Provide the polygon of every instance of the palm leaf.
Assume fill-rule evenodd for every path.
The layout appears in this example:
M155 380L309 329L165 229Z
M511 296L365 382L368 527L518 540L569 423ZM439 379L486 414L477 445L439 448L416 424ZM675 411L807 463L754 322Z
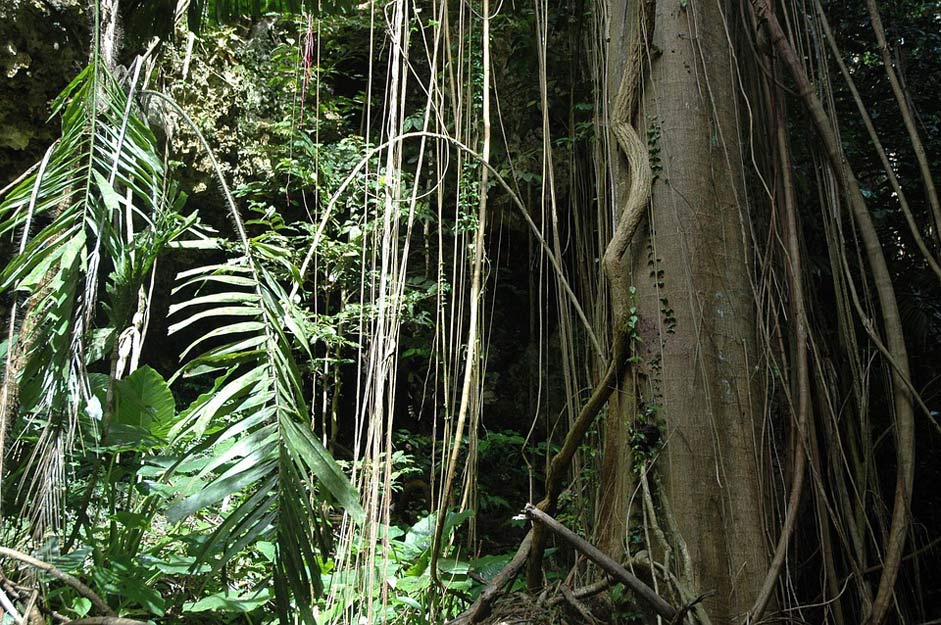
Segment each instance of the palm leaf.
M18 490L33 522L35 536L58 524L62 488L78 430L79 417L92 397L87 374L90 339L103 309L113 329L123 330L137 306L137 292L161 248L187 226L177 217L182 198L167 178L153 134L135 113L132 98L95 57L58 97L53 110L62 120L62 134L41 166L0 201L0 235L23 231L21 247L0 274L0 291L12 291L25 298L24 315L7 361L5 391L18 382L20 411L27 417L21 432L33 432L25 438L38 440L28 451L29 459ZM37 221L46 224L33 234ZM130 87L134 91L137 72Z
M171 432L175 446L191 447L188 456L207 449L212 457L192 479L205 481L202 489L170 506L166 516L175 521L231 498L239 503L224 512L224 519L201 548L199 563L211 560L219 566L243 548L261 539L273 540L277 546L273 575L276 603L282 622L290 622L298 612L305 623L315 623L311 607L314 596L322 590L315 538L322 523L314 501L329 498L360 522L364 516L356 490L313 432L300 372L293 351L297 346L307 358L313 357L303 327L303 315L267 267L276 265L297 277L288 250L250 239L214 155L195 124L177 104L161 93L145 92L165 100L196 133L214 167L236 228L243 255L231 262L204 266L179 273L176 294L187 298L170 308L171 332L179 333L213 321L183 352L193 355L175 377L193 377L216 374L213 391L200 396L180 418Z
M176 332L193 326L194 318L223 320L222 324L208 329L184 351L197 354L181 369L181 376L204 373L207 363L220 367L215 393L200 396L176 424L173 434L178 445L211 439L214 456L193 479L207 481L200 491L174 504L167 513L171 520L178 520L229 498L241 499L202 547L201 562L220 555L219 565L245 546L273 534L278 550L273 576L279 609L291 606L312 623L310 588L321 588L315 538L318 513L313 504L314 494L328 497L359 519L362 515L356 491L310 427L300 373L293 354L294 345L306 346L306 337L299 331L301 314L258 259L265 253L248 241L248 256L231 264L210 266L182 273L178 278L194 296L172 308L172 316L189 315L173 325ZM232 308L239 310L238 320L229 323Z

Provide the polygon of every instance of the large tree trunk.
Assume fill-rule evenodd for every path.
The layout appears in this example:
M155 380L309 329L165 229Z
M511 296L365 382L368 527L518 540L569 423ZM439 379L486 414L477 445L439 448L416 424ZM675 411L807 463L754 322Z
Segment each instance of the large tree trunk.
M650 138L656 176L648 222L634 237L632 265L641 325L644 379L637 386L646 406L657 405L657 416L663 420L666 445L654 468L661 485L650 485L668 505L658 508L659 525L672 540L672 567L693 593L717 591L705 604L715 623L728 622L745 614L759 589L768 561L763 525L760 452L762 403L755 393L756 349L755 305L749 277L748 211L743 182L744 170L737 105L738 86L727 27L717 1L668 2L661 0L652 9L655 15L649 55L644 64L644 97L637 127ZM623 60L618 58L624 35L625 0L615 0L608 15L610 26L609 87L617 84ZM623 442L608 440L607 463L620 459L622 472L631 471ZM606 510L617 518L626 519L627 501ZM611 414L621 425L631 414ZM620 433L620 425L606 427L607 434ZM602 527L612 527L616 520L602 518ZM622 395L620 405L630 405Z

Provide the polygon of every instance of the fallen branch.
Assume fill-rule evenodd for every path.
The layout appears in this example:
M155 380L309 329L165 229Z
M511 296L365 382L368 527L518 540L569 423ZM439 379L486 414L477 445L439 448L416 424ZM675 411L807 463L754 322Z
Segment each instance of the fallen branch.
M25 605L23 612L24 623L37 623L35 622L43 623L42 619L36 604L39 596L39 590L33 589L28 600Z
M567 434L562 446L549 463L546 480L546 496L536 505L539 510L548 513L553 513L563 486L563 479L570 467L572 460L591 424L606 404L617 387L618 379L627 365L627 358L629 354L629 337L626 331L618 331L615 336L613 348L613 356L608 365L607 371L584 406ZM545 547L545 540L541 525L536 524L533 529L533 543L528 565L527 578L530 592L534 594L541 580L542 560Z
M0 607L18 624L23 623L23 619L15 607L10 599L2 589L0 589Z
M582 603L579 599L569 587L563 584L559 589L565 599L580 615L587 623L596 623L599 621L594 616L586 605Z
M586 623L597 623L598 619L591 612L588 608L588 606L581 602L572 590L572 589L564 584L562 584L559 589L568 604L574 608Z
M524 510L524 514L532 520L537 521L557 534L568 542L577 550L595 563L610 576L628 587L639 597L652 607L657 614L667 619L672 623L680 613L645 583L625 569L612 559L604 554L596 547L573 532L546 513L529 503Z
M101 612L110 617L115 617L116 613L90 588L73 576L64 572L52 565L18 551L4 547L0 547L0 556L17 560L44 572L68 585L91 601L94 606ZM115 622L113 625L122 625ZM132 625L127 623L123 625Z
M571 592L574 597L578 599L584 599L602 592L611 586L612 582L611 577L605 576L604 578L592 584L572 590ZM558 596L550 599L547 603L548 606L555 606L561 603L567 598Z

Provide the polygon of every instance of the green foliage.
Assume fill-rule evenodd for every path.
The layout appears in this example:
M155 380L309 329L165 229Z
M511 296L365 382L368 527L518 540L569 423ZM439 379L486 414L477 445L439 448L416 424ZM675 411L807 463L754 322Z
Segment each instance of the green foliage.
M149 366L144 366L132 372L128 377L113 382L114 402L114 411L111 420L107 445L113 451L134 451L143 452L151 449L163 447L166 443L170 428L175 424L177 416L174 397L162 376Z
M664 442L664 427L662 421L658 418L659 406L652 404L648 404L643 407L642 415L631 426L629 433L629 443L631 450L632 469L635 474L639 475L648 469L649 465L657 456L661 450Z
M662 159L660 156L661 151L660 142L662 131L656 115L650 116L651 124L647 129L647 138L648 152L652 176L652 183L658 179L663 168Z
M138 116L124 89L95 57L57 99L54 111L62 117L62 136L49 150L36 172L10 191L0 206L0 235L23 231L19 254L14 255L0 275L0 289L23 296L25 313L9 357L8 371L18 371L19 403L26 418L20 441L33 447L29 461L20 467L22 507L33 521L33 531L38 537L61 521L61 495L76 439L87 434L93 440L106 437L110 405L103 408L90 391L89 370L119 346L119 334L132 327L142 286L160 252L194 222L181 214L182 198L157 155L156 139ZM130 415L131 394L123 393L124 415Z
M358 497L321 441L336 432L314 432L311 385L340 397L339 383L371 339L368 334L378 303L356 302L355 292L378 276L361 262L378 251L382 189L390 177L407 188L415 179L370 160L366 175L355 175L320 229L323 208L374 146L356 133L370 114L364 94L367 62L380 66L388 47L363 45L370 29L368 12L356 9L342 20L328 14L344 3L322 3L316 30L324 45L319 68L299 43L314 32L306 18L256 19L267 13L316 8L309 2L189 2L192 21L204 27L191 52L179 41L168 45L151 84L167 84L198 127L171 127L164 147L137 116L137 104L119 89L108 106L90 101L110 88L73 85L60 103L66 122L85 124L80 134L68 134L52 154L34 215L44 215L41 229L8 272L6 289L28 293L43 334L25 370L21 399L31 418L20 439L25 447L40 447L45 427L71 410L77 415L86 446L63 460L73 479L64 490L69 511L61 541L49 541L48 558L86 580L123 614L169 622L262 622L323 621L373 609L358 594L369 582L392 597L386 616L403 623L429 623L432 515L406 527L356 527L355 557L385 538L376 566L347 569L332 556L330 510L339 507L360 518ZM450 237L446 245L412 232L412 253L424 247L426 270L409 273L398 312L403 318L398 355L405 396L427 384L433 330L452 286L427 260L441 258L445 266L471 248L438 249L474 238L481 192L479 163L465 159L438 183L449 189L441 207L423 195L414 207L417 222ZM172 295L169 338L154 335L155 349L173 350L182 341L183 367L167 383L157 362L112 376L110 366L135 315L153 304L138 300L159 255L197 222L181 215L182 201L160 156L166 147L203 218L222 234L162 266L183 267ZM507 519L530 497L529 484L541 484L540 466L555 448L528 439L504 423L477 441L481 471L478 496L484 540L508 546ZM532 131L531 111L539 109L532 74L533 9L524 6L512 19L494 18L494 45L511 48L504 103L513 168L496 157L495 165L535 189L543 182L542 137ZM457 547L446 547L439 562L448 587L441 615L453 615L481 590L470 574L490 579L510 558L505 553L473 561ZM594 140L594 105L553 78L547 85L550 112L574 102L574 127L553 134L554 144L576 153ZM483 83L481 50L468 46L466 133L479 133ZM202 132L217 149L225 178L235 181L241 216L220 217L214 159L205 156ZM430 438L404 434L395 445L413 445L411 467L396 456L394 478L431 474ZM140 23L172 17L172 2L121 3L138 40L145 41ZM25 225L31 188L27 180L15 193L6 234ZM89 613L89 604L68 589L57 589L51 601L69 616ZM421 128L423 96L404 102L405 130ZM130 141L113 177L107 149L123 131ZM467 513L449 513L445 531L457 546ZM570 71L562 48L548 50L549 72ZM316 263L301 282L297 266L316 238ZM577 18L559 13L548 18L556 37ZM133 198L134 236L124 237L122 216ZM72 394L73 404L38 410L40 400L59 401ZM315 594L320 587L346 598L339 606ZM74 182L62 172L86 166L84 178ZM404 162L416 162L415 148L402 145ZM253 15L252 42L239 15ZM231 242L224 235L244 228L243 236ZM102 289L84 282L97 275ZM414 72L427 70L416 56Z
M625 624L640 624L645 622L646 615L643 610L639 609L639 602L635 595L628 589L623 586L617 585L612 587L610 594L610 600L614 608L612 616L612 621Z
M372 570L368 564L349 570L325 572L324 583L338 600L325 606L321 613L322 622L356 622L370 611L376 620L386 620L412 625L430 625L439 621L430 621L428 616L433 594L429 566L436 516L432 514L424 517L406 529L381 525L376 528L375 540L383 545ZM470 578L470 574L493 570L492 561L474 562L459 557L459 549L446 547L438 563L441 578L449 590L442 601L443 616L455 616L467 604L460 597L470 597L472 592L479 592L480 586ZM449 512L444 525L445 542L471 516L471 510L460 513ZM365 549L371 539L367 534L357 539L352 556ZM386 586L389 591L389 601L383 610L381 586ZM361 599L365 596L375 597L373 605L368 605ZM373 586L373 593L363 592L370 582Z
M16 436L26 462L11 469L21 482L19 506L26 511L37 539L60 527L63 501L76 511L66 542L50 541L49 556L86 554L64 567L87 579L126 613L162 616L169 612L249 612L269 602L267 591L242 594L218 587L202 599L185 603L179 594L167 600L150 585L178 579L187 586L225 569L244 568L244 557L261 544L272 545L270 568L242 572L259 585L272 582L280 614L299 612L305 622L314 622L311 593L320 589L320 548L327 544L322 503L331 501L361 519L358 496L310 426L301 371L293 353L312 359L309 319L285 293L280 281L295 282L297 275L280 228L266 228L257 237L221 247L239 250L238 258L183 272L177 292L191 298L171 308L175 332L197 333L183 353L191 358L178 376L207 390L181 413L165 379L150 366L139 367L121 378L149 305L144 288L158 256L196 222L180 213L183 201L158 154L161 149L124 89L95 59L60 96L55 109L63 118L63 134L36 171L8 194L0 206L0 234L21 230L31 235L0 275L2 289L25 294L25 316L9 356L19 360L19 404L26 418ZM80 616L88 607L66 589L54 595ZM4 528L22 535L25 524Z
M319 15L349 11L355 4L350 0L190 0L188 14L190 28L198 32L204 23L224 24L236 21L247 16L259 16L271 13L297 14L302 12L314 15Z
M652 245L648 243L647 248L647 264L650 269L649 274L660 294L659 301L660 306L659 310L664 328L664 331L668 334L675 334L677 322L674 309L670 306L669 300L666 296L662 294L665 284L665 272L661 267L662 259L656 256Z
M168 518L174 522L237 495L240 501L224 514L224 520L200 548L197 561L213 561L218 569L247 546L271 535L277 547L273 573L278 610L284 616L298 610L305 622L314 622L311 591L321 592L319 561L315 545L319 514L311 496L331 497L357 519L363 518L357 495L338 466L310 428L301 375L292 351L295 344L307 357L312 356L302 314L263 263L282 266L289 274L296 275L286 250L264 241L244 241L244 256L230 263L208 265L181 273L179 291L195 290L194 296L170 308L171 315L186 314L170 328L177 333L207 318L218 322L192 342L183 353L194 355L179 373L184 376L215 375L213 391L197 398L170 431L174 446L192 446L209 454L212 460L192 478L206 484L168 509Z
M486 469L477 478L477 510L483 519L498 519L501 526L505 526L529 499L529 485L531 480L538 484L545 480L541 472L530 474L527 462L539 466L539 461L558 451L558 445L550 445L543 441L528 440L523 434L512 430L494 430L481 433L477 443L478 464ZM433 444L431 437L404 430L397 430L393 436L397 448L407 450L408 455L403 458L407 463L400 474L407 476L430 477ZM460 458L462 463L468 452L469 442L464 440ZM440 447L444 442L439 440L436 446Z

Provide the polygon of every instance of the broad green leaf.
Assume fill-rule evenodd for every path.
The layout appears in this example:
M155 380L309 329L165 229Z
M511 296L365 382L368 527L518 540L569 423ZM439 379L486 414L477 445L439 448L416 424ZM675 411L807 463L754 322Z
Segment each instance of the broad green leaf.
M78 597L72 600L72 611L80 618L85 617L89 612L92 606L92 602L88 599L84 597Z
M275 545L270 542L266 541L260 541L254 546L269 562L274 562L276 555L276 549Z
M112 423L137 426L145 429L152 435L164 438L176 414L176 402L170 389L163 377L149 366L144 365L122 380L118 380L114 386L114 413Z
M505 554L501 555L490 555L484 556L473 561L471 565L471 570L475 571L483 578L489 581L501 571L512 558L512 554Z
M196 612L217 611L242 614L251 612L263 606L271 600L268 589L262 589L256 593L242 595L220 592L194 602L186 602L183 607L183 612Z

